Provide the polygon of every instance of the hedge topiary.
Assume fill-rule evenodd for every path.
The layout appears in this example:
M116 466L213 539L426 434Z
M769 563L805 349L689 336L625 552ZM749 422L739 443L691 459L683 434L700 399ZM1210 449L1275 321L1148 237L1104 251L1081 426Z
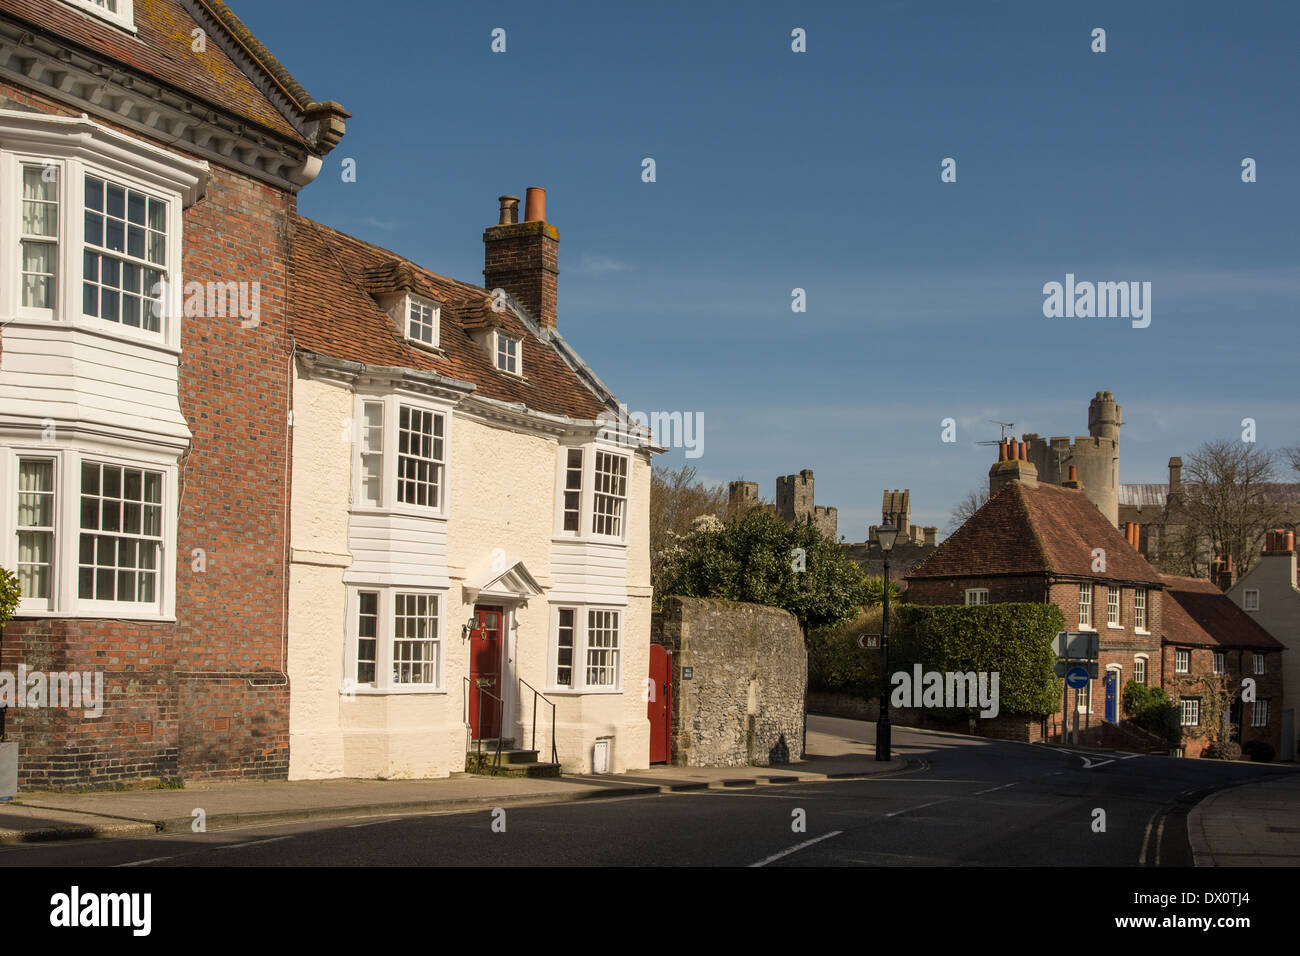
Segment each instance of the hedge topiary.
M918 662L924 671L999 673L1000 713L1040 717L1059 709L1063 683L1054 673L1055 656L1050 642L1065 627L1061 609L1054 604L1004 603L972 606L933 606L901 605L891 617L890 673L911 669ZM934 716L968 716L977 712L977 707L951 710L932 709Z

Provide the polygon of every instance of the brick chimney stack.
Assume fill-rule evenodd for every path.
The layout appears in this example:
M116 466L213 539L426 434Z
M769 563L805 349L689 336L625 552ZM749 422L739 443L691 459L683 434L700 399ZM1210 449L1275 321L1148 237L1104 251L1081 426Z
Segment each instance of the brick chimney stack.
M1031 487L1037 487L1037 467L1027 459L1026 443L1009 440L999 445L999 459L989 470L989 489L990 497L995 494L1008 482L1018 480Z
M484 233L485 257L484 279L487 290L501 288L513 296L542 326L557 328L558 249L559 235L557 228L545 221L545 190L539 187L527 187L524 222L518 222L518 196L499 196L500 212L498 224L487 228Z

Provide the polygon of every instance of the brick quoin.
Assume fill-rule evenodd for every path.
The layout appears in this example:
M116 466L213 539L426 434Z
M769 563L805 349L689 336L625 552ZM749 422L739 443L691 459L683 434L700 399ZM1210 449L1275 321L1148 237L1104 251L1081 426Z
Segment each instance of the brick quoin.
M179 462L180 494L177 549L167 570L176 576L176 623L75 619L14 619L0 633L0 670L103 671L105 708L97 721L63 709L9 710L8 737L20 745L20 788L105 788L154 780L288 777L288 681L284 672L286 604L289 375L291 348L286 319L295 194L213 163L206 196L183 213L184 281L260 282L260 325L241 329L240 318L184 318L179 376L180 407L193 434L192 446ZM0 106L73 117L80 112L0 81ZM206 551L206 572L191 571L194 548ZM154 143L199 160L173 144Z

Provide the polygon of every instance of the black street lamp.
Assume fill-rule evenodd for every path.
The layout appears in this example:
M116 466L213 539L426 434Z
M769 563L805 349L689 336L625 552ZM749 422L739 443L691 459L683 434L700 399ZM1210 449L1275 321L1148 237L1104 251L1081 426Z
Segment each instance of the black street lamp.
M887 518L885 524L877 529L877 538L884 560L883 612L881 634L881 690L879 712L876 727L876 761L889 761L891 757L891 728L889 716L889 655L888 651L889 607L889 557L898 535L898 531Z

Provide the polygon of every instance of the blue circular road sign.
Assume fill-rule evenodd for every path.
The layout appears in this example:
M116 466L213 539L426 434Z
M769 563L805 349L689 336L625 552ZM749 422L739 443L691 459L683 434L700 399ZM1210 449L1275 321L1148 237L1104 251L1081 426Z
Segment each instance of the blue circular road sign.
M1067 672L1065 678L1066 682L1071 688L1080 689L1089 683L1090 679L1088 670L1082 667L1072 667Z

